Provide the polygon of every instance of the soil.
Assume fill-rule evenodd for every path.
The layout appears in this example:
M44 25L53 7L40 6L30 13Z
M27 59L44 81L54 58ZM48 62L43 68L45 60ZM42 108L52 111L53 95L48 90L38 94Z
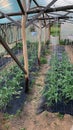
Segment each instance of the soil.
M44 82L45 76L47 72L50 67L49 65L49 61L51 56L49 55L45 58L47 58L48 62L47 64L41 66L40 70L37 76L36 75L36 80L33 86L33 88L28 95L27 100L24 104L24 107L21 113L19 113L11 119L5 120L2 114L0 114L0 130L73 130L73 116L71 116L67 114L66 113L62 119L58 113L53 113L45 111L38 115L39 114L35 114L37 113L37 108L38 108L41 96L41 93L44 87Z
M4 56L0 58L0 70L10 63L11 62L13 61L10 55L4 55ZM16 51L14 54L18 57L21 55L22 55L22 54L21 50L20 52Z
M65 49L68 54L68 56L70 60L70 61L73 65L73 47L71 45L67 45L66 47L65 45Z

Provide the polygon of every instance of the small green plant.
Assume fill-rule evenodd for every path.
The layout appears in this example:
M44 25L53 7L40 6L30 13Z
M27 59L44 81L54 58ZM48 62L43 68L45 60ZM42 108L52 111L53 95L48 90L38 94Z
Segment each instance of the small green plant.
M4 119L7 120L11 119L15 116L14 115L10 115L6 113L4 115Z
M11 100L13 94L14 95L20 95L22 88L20 85L20 80L24 79L23 78L23 74L21 70L16 66L14 66L10 68L5 72L5 70L3 74L3 71L1 74L0 72L1 77L0 80L0 85L2 85L2 87L0 89L0 109L4 108L5 109L9 101ZM10 79L11 76L11 81Z
M60 40L60 45L64 45L64 40Z
M16 65L12 66L10 66L10 67L1 71L0 72L0 110L5 110L7 105L8 104L11 99L12 101L13 96L15 95L16 98L19 98L22 90L23 89L21 85L24 79L24 74L20 68ZM38 46L38 42L28 42L27 40L28 53L29 69L29 70L32 75L35 75L33 77L36 75L37 75L37 71L35 71L35 73L36 74L32 74L33 70L35 70L35 68L33 68L37 65L35 65L37 61L36 58L37 60ZM13 50L14 52L19 49L22 49L22 43L17 43L17 45L16 45L12 48L12 52ZM25 65L22 63L24 63L23 61L23 57L19 57L21 58L20 60L21 64ZM31 82L31 86L32 86L34 82L34 77ZM38 67L37 68L38 70Z
M22 128L19 130L26 130L26 128Z
M6 130L9 130L9 125L7 124L4 126Z
M45 57L41 57L40 59L40 63L43 64L47 64L47 59Z
M58 116L61 121L64 117L64 114L59 113L58 112L57 116L57 118Z
M16 114L17 117L20 117L21 113L21 109L19 109Z
M53 106L53 103L61 102L64 101L64 103L67 103L71 100L73 100L73 65L71 65L66 54L67 53L63 53L62 56L62 61L58 62L58 58L57 55L53 55L53 56L51 60L51 64L50 62L51 66L51 69L48 71L45 82L47 91L45 89L44 94L47 100L47 105L51 106L52 104Z

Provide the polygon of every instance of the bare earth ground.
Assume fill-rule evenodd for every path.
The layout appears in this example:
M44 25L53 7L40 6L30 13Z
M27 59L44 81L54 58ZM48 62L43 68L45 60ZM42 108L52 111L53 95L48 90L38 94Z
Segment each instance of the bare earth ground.
M71 62L73 65L73 47L72 47L69 45L65 47L66 52L67 52Z
M3 119L2 114L0 117L0 130L73 130L73 117L69 115L64 115L64 118L62 119L59 118L57 113L50 113L46 111L38 115L36 114L36 110L38 106L40 99L41 95L41 91L42 91L44 87L44 83L45 75L50 67L48 64L44 64L46 65L42 65L39 74L38 72L38 77L37 75L36 80L33 87L33 91L32 89L29 95L28 94L28 99L25 103L23 110L20 114L19 116L16 116L9 120L5 121ZM49 62L50 57L48 54L47 59Z

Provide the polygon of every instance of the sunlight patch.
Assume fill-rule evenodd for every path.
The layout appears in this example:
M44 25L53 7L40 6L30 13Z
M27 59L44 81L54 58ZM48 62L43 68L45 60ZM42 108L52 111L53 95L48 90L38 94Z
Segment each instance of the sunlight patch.
M1 8L0 9L11 9L11 2L10 4L9 0L5 0L4 2L4 0L0 0L0 4Z

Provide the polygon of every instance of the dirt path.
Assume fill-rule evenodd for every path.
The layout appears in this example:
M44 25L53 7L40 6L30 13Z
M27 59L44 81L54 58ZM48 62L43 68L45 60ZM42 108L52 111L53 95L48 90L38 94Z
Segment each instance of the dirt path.
M4 122L3 129L0 129L1 130L73 130L73 117L69 115L65 115L63 119L60 119L59 114L53 113L55 114L51 113L50 113L46 111L38 115L36 114L36 110L39 102L40 100L41 95L41 91L42 91L44 87L44 83L45 75L50 67L48 63L47 64L41 66L40 72L39 72L37 77L36 78L35 85L34 83L33 89L28 96L29 97L27 101L25 103L23 111L17 116L10 120L10 121L8 120L5 124ZM49 54L47 57L48 62L49 62L50 58Z
M73 64L73 48L69 45L68 45L64 47L66 48L65 49L69 57L72 64Z

